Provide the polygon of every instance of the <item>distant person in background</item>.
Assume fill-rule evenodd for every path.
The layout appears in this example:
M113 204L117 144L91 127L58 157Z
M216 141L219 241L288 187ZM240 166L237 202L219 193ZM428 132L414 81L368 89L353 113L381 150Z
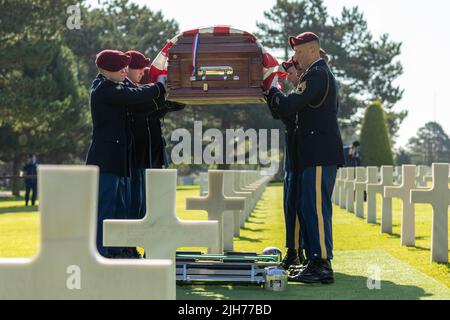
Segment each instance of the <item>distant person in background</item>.
M28 205L30 198L30 193L32 193L31 198L31 205L34 206L37 198L37 165L38 165L36 156L30 153L28 161L22 170L24 175L26 176L25 181L25 190L26 188L25 197L25 206L29 206ZM33 175L35 177L29 177Z
M351 147L348 152L348 162L347 166L353 167L357 167L361 166L361 160L360 153L359 149L360 145L359 141L354 141Z

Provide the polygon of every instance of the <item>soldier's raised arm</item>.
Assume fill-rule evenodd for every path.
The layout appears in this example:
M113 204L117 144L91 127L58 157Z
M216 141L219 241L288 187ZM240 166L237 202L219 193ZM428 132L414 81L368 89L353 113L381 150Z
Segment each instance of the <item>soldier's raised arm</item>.
M162 77L160 81L151 85L147 85L140 87L129 86L123 83L128 73L128 69L131 59L131 55L117 50L103 50L96 56L96 64L99 71L99 75L94 81L91 90L91 97L98 104L121 107L127 106L132 108L137 105L147 104L151 110L157 108L152 102L157 99L164 99L165 95L164 81Z
M104 91L105 96L115 105L119 105L124 106L124 105L131 106L145 104L153 105L152 102L157 99L164 99L165 93L165 89L162 83L158 82L154 84L141 86L136 88L123 85L124 84L119 84L105 88Z

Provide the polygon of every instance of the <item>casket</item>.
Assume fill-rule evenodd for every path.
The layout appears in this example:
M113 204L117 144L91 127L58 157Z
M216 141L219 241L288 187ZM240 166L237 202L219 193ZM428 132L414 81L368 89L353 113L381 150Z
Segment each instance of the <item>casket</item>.
M167 77L168 99L189 104L251 104L264 102L263 93L261 88L263 81L263 54L262 49L251 35L235 34L194 33L192 34L183 34L168 51Z

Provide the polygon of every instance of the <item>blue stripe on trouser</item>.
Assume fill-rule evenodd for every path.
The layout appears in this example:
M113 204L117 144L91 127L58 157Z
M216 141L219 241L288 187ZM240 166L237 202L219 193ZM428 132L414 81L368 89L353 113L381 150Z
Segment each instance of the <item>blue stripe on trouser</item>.
M285 224L286 236L286 248L290 248L294 249L303 248L302 236L300 231L302 226L300 222L301 218L298 206L298 192L300 191L298 187L298 180L300 177L300 172L292 171L286 171L284 177L284 189L283 198Z
M301 208L302 220L305 227L303 238L305 242L306 255L308 259L312 260L319 259L333 259L332 220L332 207L331 198L336 176L337 166L327 166L323 167L319 166L305 168L302 173L300 181L301 195Z

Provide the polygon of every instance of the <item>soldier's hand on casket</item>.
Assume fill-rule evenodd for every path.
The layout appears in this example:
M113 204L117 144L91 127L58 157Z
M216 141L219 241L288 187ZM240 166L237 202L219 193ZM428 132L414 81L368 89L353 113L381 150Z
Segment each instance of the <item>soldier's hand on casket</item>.
M165 75L160 75L157 77L157 81L155 82L159 82L165 86L167 76Z

